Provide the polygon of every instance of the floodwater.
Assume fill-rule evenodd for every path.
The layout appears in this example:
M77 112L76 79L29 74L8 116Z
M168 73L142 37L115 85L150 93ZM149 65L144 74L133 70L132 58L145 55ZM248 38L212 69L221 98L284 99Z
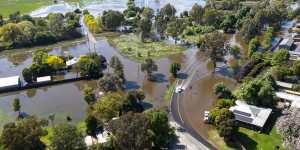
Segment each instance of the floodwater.
M21 101L23 111L29 114L34 114L39 116L46 117L50 114L55 113L57 121L63 121L68 114L75 122L83 119L85 114L86 105L83 99L82 91L85 84L96 87L96 81L80 81L78 82L70 83L23 91L1 94L0 95L0 117L1 121L0 125L14 118L15 114L11 108L12 98L19 97ZM161 59L156 60L159 69L155 75L159 78L159 82L150 82L145 79L145 75L140 70L140 63L135 61L130 60L120 55L116 49L109 44L105 38L101 37L97 37L97 42L95 45L95 50L93 45L90 45L91 49L90 51L95 51L105 56L108 60L115 55L119 57L124 66L125 76L127 80L126 85L127 90L139 88L143 88L146 93L146 100L147 106L156 107L160 107L167 106L167 102L163 100L163 97L168 84L169 76L168 72L170 63L174 62L174 61L182 63L187 62L197 50L196 48L191 48L182 54L177 54ZM24 68L32 63L32 54L33 50L28 50L24 51L18 50L17 51L3 52L0 55L0 77L4 77L17 75L21 75L21 73ZM89 52L88 44L84 41L79 43L66 46L59 46L49 50L48 54L65 55L71 54L76 57L78 57Z
M96 15L100 14L104 11L109 9L114 10L122 11L126 9L127 7L127 1L129 0L78 0L78 3L75 2L71 3L62 3L51 5L48 6L37 10L32 12L30 16L38 17L42 17L46 16L50 13L66 13L70 11L74 11L77 8L81 8L82 10L86 9L87 10L92 14L96 16ZM162 7L169 3L173 5L176 9L178 13L186 10L190 10L195 3L196 3L203 6L205 5L205 0L135 0L136 5L139 7L149 7L155 10L157 10Z
M127 80L126 85L127 90L139 88L144 89L146 96L145 105L152 107L161 107L168 106L168 102L162 99L169 83L169 65L174 61L182 63L183 67L196 61L201 61L202 66L198 73L207 75L210 71L205 64L206 59L203 54L199 53L197 48L192 47L183 53L156 60L155 61L159 67L155 76L160 80L157 82L150 82L145 79L145 75L140 70L140 63L129 59L119 54L117 50L109 44L105 37L97 37L97 42L94 50L93 45L88 46L85 41L74 44L66 44L49 49L49 54L64 55L70 54L76 57L87 53L90 51L95 51L105 56L108 60L115 55L119 57L124 66L125 76ZM74 122L80 121L84 118L86 109L86 104L83 99L83 89L85 85L96 87L96 81L79 81L76 82L34 89L15 92L0 94L0 126L9 121L14 120L16 113L11 110L12 99L16 97L20 98L22 107L21 110L29 114L47 118L51 114L56 114L55 122L60 122L65 120L66 116L70 116ZM5 77L9 76L20 75L23 69L32 63L32 53L34 49L8 51L0 53L0 77ZM207 86L211 87L216 81L222 81L226 83L233 83L229 78L219 77L215 79L194 80L192 84L201 89L193 92L201 94L195 95L183 105L187 114L198 108L200 112L205 108L211 107L214 97ZM109 0L93 1L91 0L79 5L82 8L86 8L94 14L100 13L104 10L111 9L121 10L125 8L127 0ZM200 0L154 0L142 1L140 0L136 2L138 6L148 6L155 9L163 6L168 3L173 4L179 12L185 10L189 10L195 2L204 5L204 1ZM63 4L52 5L42 9L32 12L32 16L44 16L52 12L59 12L63 13L72 9L76 6L63 3ZM202 113L192 114L200 117ZM92 46L92 50L88 49Z

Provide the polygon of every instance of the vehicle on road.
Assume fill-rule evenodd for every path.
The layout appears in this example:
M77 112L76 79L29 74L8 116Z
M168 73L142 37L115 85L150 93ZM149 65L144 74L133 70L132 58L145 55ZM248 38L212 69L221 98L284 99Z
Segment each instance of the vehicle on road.
M180 86L177 86L175 89L175 93L179 93L183 92L184 89Z
M209 111L204 111L204 122L207 123L208 123L209 117Z

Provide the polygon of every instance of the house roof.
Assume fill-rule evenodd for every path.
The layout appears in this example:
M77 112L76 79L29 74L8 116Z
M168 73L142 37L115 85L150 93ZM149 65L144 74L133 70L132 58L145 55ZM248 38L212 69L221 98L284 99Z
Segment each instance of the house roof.
M236 103L236 105L232 107L230 107L230 111L234 113L236 121L237 120L246 123L254 125L259 127L263 127L272 111L272 109L268 108L264 108L258 107L251 105L249 105L242 101L238 100L234 103Z
M12 76L10 77L0 78L0 88L3 87L15 86L19 84L20 80L19 82L20 77L18 76Z
M279 92L275 92L275 95L279 98L287 100L291 102L291 107L293 107L300 108L300 96L298 95L292 94L282 91L277 91Z
M276 84L281 87L285 88L292 89L293 85L293 84L279 81L276 81Z
M79 58L75 57L70 60L66 61L66 65L68 66L71 66L75 64L79 61Z

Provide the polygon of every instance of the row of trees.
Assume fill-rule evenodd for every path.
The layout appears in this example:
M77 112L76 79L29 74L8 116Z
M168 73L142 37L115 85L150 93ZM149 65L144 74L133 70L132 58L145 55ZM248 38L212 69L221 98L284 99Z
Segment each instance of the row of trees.
M38 45L50 44L59 41L77 38L81 36L81 31L77 28L80 27L79 21L81 16L71 12L64 15L57 13L50 14L44 18L32 18L29 16L25 17L18 13L13 17L4 23L0 28L0 50Z

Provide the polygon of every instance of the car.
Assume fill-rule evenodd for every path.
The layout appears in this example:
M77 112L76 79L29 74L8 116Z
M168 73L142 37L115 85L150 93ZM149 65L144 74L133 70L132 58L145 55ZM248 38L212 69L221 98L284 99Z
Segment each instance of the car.
M180 86L179 86L175 88L175 93L181 93L183 90L184 89Z
M208 123L209 117L209 111L204 111L204 119L203 119L205 123Z

